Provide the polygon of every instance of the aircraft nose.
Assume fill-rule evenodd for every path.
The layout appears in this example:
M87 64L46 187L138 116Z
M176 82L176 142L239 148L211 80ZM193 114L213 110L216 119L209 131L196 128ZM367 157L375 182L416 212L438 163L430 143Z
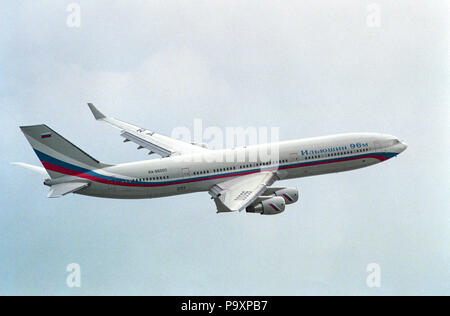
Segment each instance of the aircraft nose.
M408 146L404 141L400 141L400 143L402 147L401 148L401 152L402 152L408 148Z

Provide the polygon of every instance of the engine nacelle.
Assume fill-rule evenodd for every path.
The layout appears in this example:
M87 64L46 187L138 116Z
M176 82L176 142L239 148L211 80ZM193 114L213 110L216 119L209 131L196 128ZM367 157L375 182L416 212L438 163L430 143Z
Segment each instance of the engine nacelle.
M297 189L295 188L283 188L285 189L278 190L273 193L273 195L281 197L285 200L285 204L291 204L297 202L299 198L299 193Z
M285 204L286 206L285 200L283 197L275 196L275 197L268 199L262 201L254 205L247 207L246 211L250 213L259 213L262 215L273 215L281 213L285 210Z

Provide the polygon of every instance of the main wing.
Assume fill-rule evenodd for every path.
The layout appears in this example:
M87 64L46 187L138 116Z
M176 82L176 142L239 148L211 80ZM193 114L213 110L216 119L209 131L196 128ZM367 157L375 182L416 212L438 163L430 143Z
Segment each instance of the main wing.
M276 174L272 172L261 172L259 173L251 174L226 181L215 185L210 189L209 193L213 197L217 207L217 212L226 212L241 211L253 203L266 191L268 186L272 185L278 178Z
M92 103L87 103L92 112L96 120L105 122L121 130L120 135L124 138L124 142L131 141L139 145L138 149L146 148L146 149L150 150L149 154L155 153L163 157L208 151L209 150L196 144L192 144L156 133L152 131L133 125L111 117L107 117L96 108Z

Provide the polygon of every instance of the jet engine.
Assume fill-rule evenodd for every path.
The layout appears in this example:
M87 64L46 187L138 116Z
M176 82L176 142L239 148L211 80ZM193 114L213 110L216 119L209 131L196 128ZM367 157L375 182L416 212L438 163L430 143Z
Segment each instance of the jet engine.
M276 196L271 198L263 200L260 202L254 205L252 205L246 208L247 213L259 213L262 215L273 215L281 213L285 210L285 205L286 205L284 197Z
M299 193L297 189L295 188L284 188L274 191L272 194L276 196L283 197L285 201L286 204L291 204L297 202L299 198ZM266 192L265 196L267 194Z

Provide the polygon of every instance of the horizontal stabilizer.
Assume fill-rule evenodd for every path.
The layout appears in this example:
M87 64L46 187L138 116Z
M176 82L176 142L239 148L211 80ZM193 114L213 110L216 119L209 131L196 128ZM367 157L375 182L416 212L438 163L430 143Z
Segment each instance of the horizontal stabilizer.
M45 169L45 168L29 164L21 162L13 162L10 164L17 166L19 166L34 172L39 174L43 177L45 178L50 177Z
M88 183L76 182L71 182L67 183L63 183L57 184L51 186L50 191L48 195L49 198L56 198L61 197L70 193L76 192L77 191L88 186L89 185Z

